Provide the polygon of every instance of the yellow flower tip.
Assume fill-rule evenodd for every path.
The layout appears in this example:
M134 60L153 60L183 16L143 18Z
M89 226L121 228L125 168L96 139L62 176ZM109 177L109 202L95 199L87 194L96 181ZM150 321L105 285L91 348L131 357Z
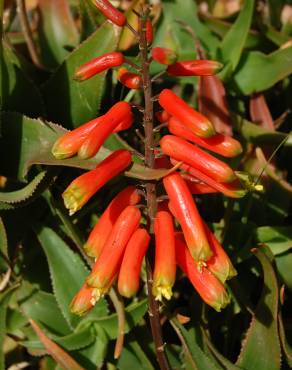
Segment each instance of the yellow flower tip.
M259 185L254 185L254 190L258 192L263 192L264 190L264 189L263 185L257 184Z
M207 263L205 261L199 260L201 261L197 262L197 268L200 273L202 273L203 268L206 267L207 267Z
M221 62L216 62L215 67L215 71L213 72L217 73L221 71L224 67L224 64L220 63Z
M122 296L127 298L131 298L136 294L138 289L136 288L131 288L128 286L124 286L121 288L119 288L119 292Z
M154 287L153 288L153 293L155 297L155 301L156 300L161 302L163 298L163 297L168 300L170 300L172 296L173 295L171 286L159 285Z
M93 305L91 302L89 303L92 304L92 306L88 305L88 303L83 300L79 298L79 299L74 298L71 303L70 305L70 309L71 313L75 314L79 316L82 316L88 312L92 307Z
M236 276L237 276L237 270L233 267L235 266L231 265L229 271L227 279L229 280L230 279Z
M196 263L202 266L206 266L206 262L213 256L213 252L211 248L208 243L205 243L200 246L200 249L196 248L194 248L191 250L190 251L193 258ZM197 244L193 243L194 246L197 246L195 245Z
M69 158L71 156L67 153L66 153L59 151L55 150L55 152L52 148L52 153L55 158L60 160L63 159Z
M239 189L241 190L236 190L234 193L234 197L237 198L241 198L245 196L248 192L248 190L246 189Z
M99 256L96 255L95 250L95 249L91 244L85 243L83 247L84 250L86 254L90 257L97 259Z
M216 132L214 127L210 121L208 119L206 122L206 125L204 129L203 128L204 132L204 138L208 138L213 136L216 135Z
M229 265L228 268L224 269L220 272L220 271L215 272L211 272L224 284L226 281L231 279L237 275L237 271L236 270L233 266L234 265Z
M234 156L238 156L238 155L242 154L243 150L242 145L241 147L240 143L234 151Z
M264 186L260 184L256 184L252 179L250 175L247 173L239 171L235 171L236 175L248 191L253 192L251 191L263 192L264 190Z
M85 147L81 146L78 152L78 157L83 160L88 159L93 156L89 151L88 147L87 146Z
M62 149L62 144L61 146L58 139L54 144L51 150L51 152L56 159L64 159L68 158L72 156L72 153L65 150L64 150L65 148Z
M82 205L83 192L81 192L79 187L75 186L69 186L62 195L64 202L65 206L69 211L69 215L71 216L81 208L83 204Z
M222 292L222 293L218 298L217 300L209 304L217 311L218 312L219 312L227 306L230 302L230 297L227 292Z
M108 292L109 288L110 287L106 287L102 288L97 288L93 289L92 294L92 296L91 303L96 304L100 299L101 298Z

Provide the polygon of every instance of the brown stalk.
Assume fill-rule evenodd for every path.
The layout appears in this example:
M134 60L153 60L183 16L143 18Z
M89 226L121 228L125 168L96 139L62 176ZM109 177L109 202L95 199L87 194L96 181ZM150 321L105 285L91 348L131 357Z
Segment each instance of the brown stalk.
M42 69L44 68L41 62L35 43L34 43L32 31L29 22L27 15L26 9L25 2L24 0L16 0L17 5L17 9L19 16L21 26L28 49L31 58L33 63L38 67Z
M155 158L154 154L153 115L152 85L149 70L150 61L148 57L148 49L146 37L146 22L149 15L149 8L145 9L139 18L139 45L142 70L144 97L145 111L144 109L143 123L145 135L145 164L150 168L154 168L154 162ZM148 292L149 314L150 324L156 351L157 359L161 370L168 370L170 367L165 353L160 322L159 308L158 303L154 298L152 291L152 286L153 276L152 269L148 256L146 259L147 283ZM150 181L145 183L147 205L149 221L150 232L152 235L152 243L153 241L153 223L157 209L156 188L155 182Z

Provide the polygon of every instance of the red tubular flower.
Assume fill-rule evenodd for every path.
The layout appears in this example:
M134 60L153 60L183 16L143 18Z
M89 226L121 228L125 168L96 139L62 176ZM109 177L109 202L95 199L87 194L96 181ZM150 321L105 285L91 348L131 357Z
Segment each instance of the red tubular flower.
M136 205L140 200L140 196L134 186L129 186L119 193L110 203L96 224L91 232L87 241L84 246L84 248L87 254L92 257L98 258L100 255L104 245L110 234L113 226L121 213L123 209L130 205Z
M223 285L206 267L199 265L194 261L185 244L178 235L175 239L176 255L177 263L181 269L186 275L194 287L205 303L209 305L219 312L231 301Z
M139 209L134 206L127 206L122 212L118 218L106 243L99 258L95 264L91 273L87 280L87 284L95 288L95 297L97 298L103 295L107 290L109 283L118 271L120 266L122 257L128 242L133 234L139 226L141 215Z
M54 144L52 149L52 153L56 159L63 159L68 158L76 154L82 144L95 127L103 120L103 115L73 130L68 132L59 138Z
M119 11L107 0L92 0L95 5L97 8L104 16L115 24L121 27L125 25L126 21L126 18L124 14Z
M211 155L188 142L178 137L170 135L165 135L160 141L161 148L164 153L177 160L182 161L204 173L216 181L221 182L230 182L235 181L236 177L232 169L225 163L216 158Z
M170 118L171 117L169 113L164 110L163 111L157 112L155 114L156 119L161 123L163 123L167 122Z
M172 168L172 165L170 161L168 156L164 155L163 155L156 158L155 159L154 167L155 169L159 169L163 168L168 169Z
M204 226L205 230L208 240L213 252L213 256L208 260L207 264L207 268L223 283L227 280L237 275L237 273L230 260L223 248L218 241L215 236L211 231L205 223Z
M218 193L219 191L206 184L197 182L193 182L189 180L186 182L191 193L194 194L199 195L205 194Z
M140 75L133 73L129 71L125 68L120 68L118 71L118 80L124 85L130 89L140 89L142 86L143 85L142 78Z
M80 176L71 182L71 183L67 188L62 195L66 208L69 209L69 214L72 215L82 207L102 186L115 176L124 170L130 165L132 160L131 153L126 150L117 150L100 163L96 168Z
M217 134L209 138L201 138L196 135L188 129L186 128L184 124L180 122L177 118L171 117L168 122L168 129L172 134L180 137L190 141L202 147L221 155L225 157L234 157L242 153L242 148L240 143L236 140L229 136L221 134Z
M150 237L147 231L140 228L134 232L129 241L126 247L121 266L118 279L118 290L121 295L129 298L135 295L139 289L139 284L141 267L143 259L150 242Z
M175 280L176 271L175 248L174 229L172 217L170 213L165 211L158 211L154 222L155 244L155 265L153 277L153 286L152 290L156 300L160 300L164 297L169 300L172 295L172 290Z
M150 19L147 19L146 24L146 40L148 45L151 45L153 41L153 28L152 23Z
M129 129L132 125L134 121L134 116L133 114L129 114L124 120L119 123L113 131L113 133L117 133L121 131Z
M206 76L213 75L217 73L222 69L223 65L217 61L207 60L193 60L189 61L180 61L175 63L171 65L167 68L167 74L174 76Z
M181 164L180 168L191 176L185 175L183 176L191 181L197 182L199 180L227 196L233 198L240 198L246 195L247 191L246 189L243 189L238 180L236 180L230 183L220 183L198 170L186 164ZM177 160L171 159L171 163L175 166L178 162ZM188 186L193 194L191 183L188 181Z
M103 144L107 138L121 123L125 124L132 124L133 120L133 115L130 104L126 102L122 101L112 106L109 110L103 117L100 123L93 129L91 133L81 146L78 152L78 156L83 159L87 159L95 155Z
M164 201L159 202L157 206L157 211L163 211L168 212L170 211L169 206L169 201L167 200L162 200Z
M152 58L157 62L164 65L170 65L176 62L177 58L177 54L173 50L165 48L159 47L156 47L152 48Z
M191 108L187 103L176 95L169 89L164 89L159 96L159 104L171 115L175 117L181 121L187 128L200 137L211 137L216 133L212 124L207 118L200 113Z
M52 153L56 159L65 159L71 157L77 153L81 146L91 133L96 126L100 125L104 118L104 115L103 115L88 122L73 130L66 133L58 139L54 144L52 149ZM118 125L113 131L113 133L117 133L124 130L130 128L133 122L133 115L129 113L129 116L125 118L125 120L118 124Z
M111 52L103 55L99 57L93 59L87 63L80 66L76 71L74 75L74 79L78 81L83 81L88 79L95 75L108 69L114 67L118 67L124 63L124 55L119 52Z
M178 220L181 226L189 249L193 258L197 261L207 261L213 254L206 237L202 220L199 214L195 203L185 181L183 179L178 173L173 173L163 178L163 183L172 205L172 210L174 210L175 216Z
M226 96L226 92L223 84L219 77L215 75L211 76L203 76L199 79L198 98L198 103L199 111L210 120L213 124L217 132L222 133L228 135L232 135L232 124L229 110Z
M70 305L70 308L71 312L78 315L82 315L86 313L94 307L95 303L94 295L93 292L94 288L90 287L85 283L74 297Z

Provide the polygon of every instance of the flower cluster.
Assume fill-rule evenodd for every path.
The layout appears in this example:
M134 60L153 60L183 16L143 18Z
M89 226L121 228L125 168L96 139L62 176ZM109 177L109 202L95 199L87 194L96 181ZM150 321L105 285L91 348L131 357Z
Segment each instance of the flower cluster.
M168 202L159 204L153 224L155 243L155 255L153 279L153 294L157 300L171 299L176 273L176 264L180 267L204 301L218 311L229 303L229 297L224 285L226 281L237 274L225 251L199 214L193 194L202 194L220 192L227 196L236 198L244 196L246 191L230 166L210 153L213 152L227 158L239 155L242 151L240 143L232 137L217 133L209 119L191 107L171 90L165 89L159 94L158 101L162 110L155 114L157 121L164 123L170 133L160 138L160 147L155 152L155 167L170 168L174 166L180 169L167 175L162 179ZM146 229L141 227L141 193L133 186L129 186L120 192L110 203L91 232L84 246L85 252L95 260L92 270L83 286L73 299L70 309L77 314L82 314L91 309L99 298L108 292L112 285L116 280L119 293L128 298L136 294L139 289L140 272L143 259L152 237ZM84 160L95 156L109 135L130 128L133 122L132 106L128 103L122 101L117 103L103 115L62 136L53 146L52 153L57 158L62 159L77 155ZM83 207L96 192L113 177L126 170L133 160L129 150L117 150L98 164L96 168L80 176L71 183L63 194L64 202L71 215ZM79 67L75 73L74 79L83 81L98 73L114 67L120 67L117 74L119 82L132 89L142 89L145 83L141 69L134 73L121 65L129 63L121 52L113 52L98 57ZM221 63L207 60L178 61L175 51L161 47L154 47L149 54L151 59L166 66L166 72L171 76L200 76L213 75L221 69ZM126 26L126 17L105 0L94 0L95 5L109 20L119 26ZM152 44L153 32L151 22L147 18L143 35L147 45ZM146 206L145 217L149 217Z

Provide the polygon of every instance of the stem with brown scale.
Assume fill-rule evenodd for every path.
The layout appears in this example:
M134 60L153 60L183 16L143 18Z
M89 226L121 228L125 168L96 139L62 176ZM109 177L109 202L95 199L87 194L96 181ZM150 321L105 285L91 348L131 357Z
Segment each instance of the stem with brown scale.
M144 96L144 101L145 107L143 119L143 123L145 135L145 163L147 167L154 168L155 155L154 154L153 115L152 85L149 70L150 61L148 57L148 49L146 37L146 22L149 15L149 8L145 9L139 18L139 44L142 73ZM160 322L159 306L152 293L152 284L153 276L152 269L148 256L146 260L147 282L149 310L149 318L158 361L161 370L168 370L170 367L165 353ZM153 245L153 223L157 210L156 187L156 183L150 181L145 184L148 215L149 226Z

